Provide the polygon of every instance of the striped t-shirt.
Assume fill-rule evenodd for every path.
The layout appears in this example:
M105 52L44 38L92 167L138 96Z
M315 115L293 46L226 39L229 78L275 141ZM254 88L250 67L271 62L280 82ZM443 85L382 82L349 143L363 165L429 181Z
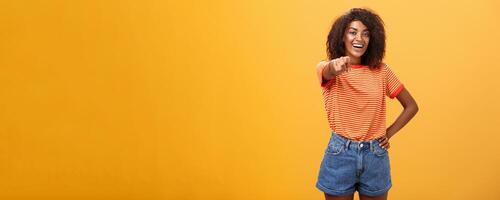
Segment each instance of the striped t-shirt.
M403 85L392 71L385 63L379 69L371 69L367 66L361 65L351 65L351 70L338 75L332 79L327 81L323 79L322 72L324 67L319 69L317 74L321 84L324 102L330 129L340 135L355 141L366 141L381 137L386 134L386 108L385 95L392 99L398 95L403 89Z

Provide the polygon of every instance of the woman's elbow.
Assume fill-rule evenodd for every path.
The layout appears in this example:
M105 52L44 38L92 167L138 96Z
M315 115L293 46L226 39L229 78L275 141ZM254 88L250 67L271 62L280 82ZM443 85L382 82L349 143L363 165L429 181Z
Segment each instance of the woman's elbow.
M419 110L419 108L417 104L415 103L413 104L412 104L409 106L407 106L407 110L408 108L411 112L412 110L412 113L416 114Z

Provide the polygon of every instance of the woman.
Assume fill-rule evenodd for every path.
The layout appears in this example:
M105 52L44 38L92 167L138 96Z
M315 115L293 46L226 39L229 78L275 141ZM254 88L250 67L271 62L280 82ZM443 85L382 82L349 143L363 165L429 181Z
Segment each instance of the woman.
M316 68L318 77L322 88L325 107L331 132L331 136L321 163L316 187L325 193L325 199L330 200L353 199L354 192L358 191L360 200L385 200L392 185L388 150L390 146L389 140L417 113L418 109L416 102L388 65L382 62L385 51L385 33L382 20L378 15L367 9L353 8L334 22L327 39L327 47L328 61L321 61ZM385 123L386 111L385 95L392 99L396 97L404 108L402 112L393 124L387 128Z

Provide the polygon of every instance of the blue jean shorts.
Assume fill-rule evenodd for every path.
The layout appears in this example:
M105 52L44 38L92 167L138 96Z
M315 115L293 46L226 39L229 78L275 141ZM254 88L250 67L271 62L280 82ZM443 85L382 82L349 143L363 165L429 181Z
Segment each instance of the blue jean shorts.
M331 136L324 154L320 167L319 174L317 179L316 186L321 191L330 195L339 196L349 195L357 191L362 195L369 196L378 196L388 192L392 185L391 179L389 154L387 150L379 146L378 140L362 141L363 142L350 140L339 135L331 130Z

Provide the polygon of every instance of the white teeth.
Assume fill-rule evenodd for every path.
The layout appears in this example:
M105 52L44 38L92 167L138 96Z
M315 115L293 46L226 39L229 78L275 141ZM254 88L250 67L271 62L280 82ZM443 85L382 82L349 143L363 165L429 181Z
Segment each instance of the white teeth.
M354 47L358 48L362 48L364 46L361 44L353 44Z

